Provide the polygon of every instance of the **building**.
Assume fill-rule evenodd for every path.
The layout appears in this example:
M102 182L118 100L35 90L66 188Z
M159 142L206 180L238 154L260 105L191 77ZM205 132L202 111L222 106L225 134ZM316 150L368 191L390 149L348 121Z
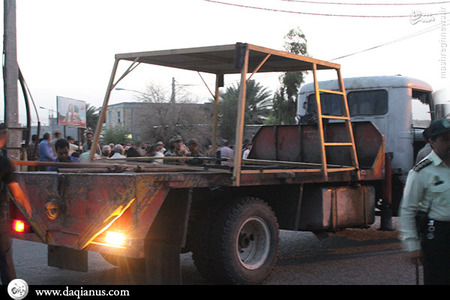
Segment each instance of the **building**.
M152 142L159 139L165 138L166 140L172 136L168 137L164 136L164 132L170 132L167 128L172 128L179 127L178 134L182 135L190 133L195 134L198 130L191 130L194 127L199 130L200 127L211 126L213 117L212 109L212 105L209 103L200 104L196 103L160 103L138 102L123 102L121 103L109 105L107 109L104 129L107 130L113 128L121 128L129 132L132 141Z

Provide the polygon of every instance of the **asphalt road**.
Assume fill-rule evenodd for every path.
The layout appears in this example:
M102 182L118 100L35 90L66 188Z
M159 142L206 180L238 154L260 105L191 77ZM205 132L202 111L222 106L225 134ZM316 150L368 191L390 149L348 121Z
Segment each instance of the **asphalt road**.
M281 238L278 262L271 275L262 285L416 285L416 276L415 267L406 260L405 254L398 239L398 231L378 231L379 224L375 223L368 229L348 229L335 233L324 239L319 239L313 234L309 232L299 232L281 231ZM14 240L14 257L18 277L23 279L30 285L119 285L142 284L136 273L113 266L104 260L98 253L89 252L89 269L88 273L64 270L47 266L47 245L19 240ZM183 284L190 285L205 285L209 284L197 271L192 261L190 253L182 254L182 268ZM394 217L393 228L397 228L397 221Z

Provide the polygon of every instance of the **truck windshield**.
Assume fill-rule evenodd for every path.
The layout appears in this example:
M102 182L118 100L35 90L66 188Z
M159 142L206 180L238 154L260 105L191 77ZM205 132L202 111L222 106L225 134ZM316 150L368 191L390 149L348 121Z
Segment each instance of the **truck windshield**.
M367 91L349 92L347 97L350 113L351 116L374 115L385 115L388 111L388 92L385 90L369 90Z
M347 98L350 114L352 116L382 115L388 113L388 94L386 90L369 90L365 91L348 92ZM341 95L321 93L321 106L323 115L343 116L341 101ZM309 114L317 115L316 114L315 94L308 95L308 110Z
M421 128L425 128L429 126L431 118L430 113L430 103L431 95L429 91L412 90L412 117L413 127Z

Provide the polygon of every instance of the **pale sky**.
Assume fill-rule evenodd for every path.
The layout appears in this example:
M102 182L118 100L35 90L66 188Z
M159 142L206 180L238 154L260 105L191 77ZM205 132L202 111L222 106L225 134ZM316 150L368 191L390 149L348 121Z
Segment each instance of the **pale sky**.
M241 42L282 50L284 37L290 29L299 27L307 37L309 55L319 59L328 60L354 53L359 53L333 62L341 64L344 77L400 74L427 81L436 91L450 85L450 68L443 77L441 67L449 68L447 43L450 38L450 1L429 5L419 5L439 1L407 0L314 0L308 1L290 0L229 0L215 1L193 0L17 0L17 34L18 62L37 105L56 110L56 95L85 101L97 107L102 105L116 53L158 50L229 44ZM155 83L170 89L172 77L179 83L193 85L185 88L190 92L196 94L201 102L208 101L209 93L196 73L164 68L149 68L141 66L118 86L122 88L143 91L148 83ZM278 75L264 74L254 78L273 91L278 87ZM110 103L134 101L136 93L124 91L114 91ZM48 111L39 109L41 122L47 123ZM390 5L346 5L342 3L389 3ZM214 79L205 75L205 79L213 87ZM225 84L234 83L233 79L229 80L225 77ZM438 13L448 13L443 15L425 16ZM3 100L0 104L3 120ZM362 51L380 45L374 50ZM391 5L400 4L417 3L412 5ZM411 17L414 10L417 17ZM336 15L352 15L346 17Z

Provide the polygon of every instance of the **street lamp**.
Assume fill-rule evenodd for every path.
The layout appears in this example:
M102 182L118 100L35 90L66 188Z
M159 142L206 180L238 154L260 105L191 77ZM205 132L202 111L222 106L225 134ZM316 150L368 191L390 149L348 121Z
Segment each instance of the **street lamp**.
M115 90L122 91L128 91L135 92L141 94L145 96L146 94L143 92L135 90L123 88L116 87L118 88L113 89Z
M40 109L44 109L49 111L48 120L49 118L49 126L55 125L56 124L51 124L53 119L54 119L53 116L53 112L58 113L55 110L41 106L39 106Z

